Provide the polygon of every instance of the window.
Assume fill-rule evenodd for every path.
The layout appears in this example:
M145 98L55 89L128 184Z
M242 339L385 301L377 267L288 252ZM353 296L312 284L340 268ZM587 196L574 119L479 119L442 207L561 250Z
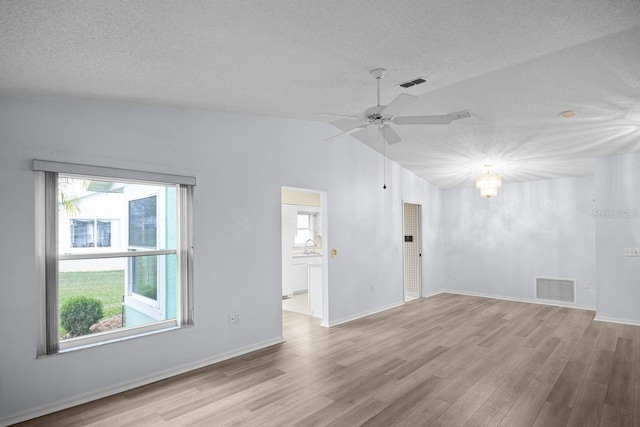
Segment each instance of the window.
M34 169L41 172L39 184L42 193L40 222L42 241L40 250L43 262L46 320L44 338L39 347L39 354L49 354L68 349L180 326L192 323L191 210L194 178L40 161L35 160Z
M157 243L157 195L128 201L128 222L129 226L128 239L129 251L135 251L142 248L155 248ZM131 257L129 261L129 267L128 296L137 296L148 299L152 303L158 300L158 261L156 257Z
M131 200L128 203L129 237L129 246L140 247L155 247L156 243L157 221L156 196L152 196L141 199Z
M79 247L83 248L90 247L111 247L111 220L83 219L70 219L70 231L71 241L70 246L74 248Z
M164 190L160 187L146 186L129 187L124 193L128 228L127 237L127 251L142 253L159 248L166 249L175 248L175 224L169 218L176 218L171 214L170 207L175 207L175 192L171 189ZM125 306L129 311L144 315L149 320L162 321L175 312L175 291L174 268L175 259L169 256L142 256L130 256L125 273L126 291L124 296Z
M315 215L310 213L297 213L297 230L296 234L294 238L294 246L305 246L308 239L314 240L315 236Z

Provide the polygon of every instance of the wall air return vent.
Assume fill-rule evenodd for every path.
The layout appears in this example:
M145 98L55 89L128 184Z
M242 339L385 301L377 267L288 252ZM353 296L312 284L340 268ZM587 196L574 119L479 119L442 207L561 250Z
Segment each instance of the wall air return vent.
M399 87L407 88L415 86L421 84L425 83L427 81L423 78L418 78L402 83L398 84Z
M567 303L575 303L575 280L571 279L536 278L536 299L555 301Z

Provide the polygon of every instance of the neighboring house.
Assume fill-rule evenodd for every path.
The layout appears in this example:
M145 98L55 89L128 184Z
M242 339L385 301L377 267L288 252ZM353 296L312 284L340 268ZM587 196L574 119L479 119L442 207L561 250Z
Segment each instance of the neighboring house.
M73 179L75 195L74 208L69 211L61 207L59 211L59 254L126 252L148 249L175 249L176 235L175 219L176 213L176 188L136 184L89 181L82 185ZM175 255L155 255L155 256L111 258L103 259L60 261L59 268L60 272L123 270L124 274L122 292L126 313L126 327L136 326L176 317L176 268Z

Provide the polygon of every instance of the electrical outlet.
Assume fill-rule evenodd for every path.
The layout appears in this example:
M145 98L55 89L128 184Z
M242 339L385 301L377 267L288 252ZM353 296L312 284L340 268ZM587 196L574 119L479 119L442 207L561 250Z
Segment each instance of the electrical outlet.
M585 282L585 289L591 289L591 283L589 282Z
M371 287L371 292L374 292L375 288L375 284L371 284L371 285L370 289Z
M640 248L625 248L624 251L624 256L627 257L640 257Z

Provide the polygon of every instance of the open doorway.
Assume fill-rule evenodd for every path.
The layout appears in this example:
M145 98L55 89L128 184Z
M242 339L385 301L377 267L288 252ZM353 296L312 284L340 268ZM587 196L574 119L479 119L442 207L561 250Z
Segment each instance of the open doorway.
M421 297L422 266L421 231L421 207L419 204L405 203L403 205L403 279L404 301L407 302Z
M287 187L283 187L281 191L282 253L282 310L295 312L317 318L323 319L326 284L326 235L325 216L323 206L323 192L312 190Z

